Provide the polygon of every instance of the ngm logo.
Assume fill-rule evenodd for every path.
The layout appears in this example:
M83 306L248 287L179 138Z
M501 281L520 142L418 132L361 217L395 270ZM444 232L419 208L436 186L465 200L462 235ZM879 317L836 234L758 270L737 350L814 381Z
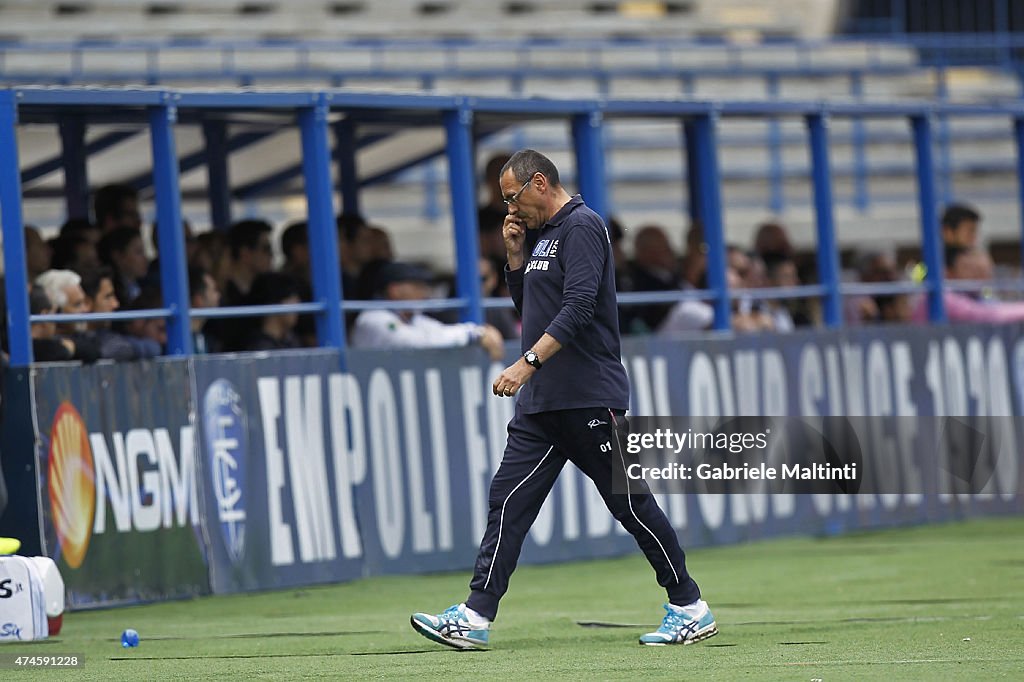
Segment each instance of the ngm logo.
M203 400L203 414L206 451L210 459L211 483L217 502L217 511L223 540L231 561L236 564L242 557L244 552L246 511L242 483L245 478L245 464L247 449L245 413L240 395L231 382L219 378L208 387Z
M112 514L116 532L148 532L198 523L198 507L195 477L195 445L192 425L181 426L179 434L179 458L175 452L170 434L166 428L134 428L125 432L117 431L110 434L87 432L83 419L72 403L65 401L59 406L52 423L49 455L48 484L52 517L64 561L73 569L82 566L92 536L108 532L107 520L108 506Z

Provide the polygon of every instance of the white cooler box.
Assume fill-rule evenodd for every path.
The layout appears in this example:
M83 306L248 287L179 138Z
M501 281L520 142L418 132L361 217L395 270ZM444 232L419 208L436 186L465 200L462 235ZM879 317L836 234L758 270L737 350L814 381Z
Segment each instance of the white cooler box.
M44 639L60 630L64 605L64 583L54 562L46 557L25 557L16 555L0 556L0 643Z

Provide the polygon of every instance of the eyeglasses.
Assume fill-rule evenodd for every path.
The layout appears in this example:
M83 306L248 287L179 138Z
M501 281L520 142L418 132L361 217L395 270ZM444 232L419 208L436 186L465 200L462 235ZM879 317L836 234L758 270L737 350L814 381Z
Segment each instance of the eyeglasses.
M508 198L504 198L503 200L506 206L510 206L513 204L518 203L520 196L531 183L532 179L532 175L531 178L524 183L522 187L514 194Z

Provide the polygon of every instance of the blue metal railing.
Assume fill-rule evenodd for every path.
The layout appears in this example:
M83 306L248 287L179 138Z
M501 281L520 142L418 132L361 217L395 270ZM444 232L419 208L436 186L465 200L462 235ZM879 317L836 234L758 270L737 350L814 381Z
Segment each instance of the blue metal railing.
M942 269L936 215L931 120L939 116L1011 119L1018 151L1024 126L1024 100L991 105L776 102L709 102L684 100L568 99L564 100L454 97L328 91L204 92L133 89L24 88L0 90L0 216L3 232L11 364L22 366L32 362L30 323L53 318L28 316L27 288L11 285L26 278L21 202L20 165L15 131L19 115L34 121L79 118L84 126L100 110L106 122L118 117L137 122L142 111L151 133L159 224L175 227L160 231L163 307L145 316L167 316L170 353L183 356L192 352L189 319L291 310L314 313L321 345L345 348L341 311L397 306L380 302L342 303L327 130L328 116L342 115L373 122L392 121L394 126L442 125L446 131L449 180L456 238L456 300L424 301L421 307L457 309L465 320L482 320L482 309L503 303L482 298L477 270L475 178L469 146L476 117L513 120L548 118L572 123L578 176L585 201L601 210L606 204L602 141L604 124L617 119L659 119L679 122L686 139L691 215L702 223L707 247L708 291L623 295L627 303L701 298L714 306L714 330L730 329L730 304L736 293L751 298L824 298L825 323L832 328L843 324L838 310L842 295L865 290L840 283L834 229L827 121L839 118L896 118L908 122L914 139L921 235L928 275L924 287L929 297L929 319L944 320ZM320 254L313 268L314 303L285 307L192 311L189 306L173 133L182 120L199 120L194 114L215 112L223 120L255 110L282 115L300 126L312 253ZM726 258L719 187L717 128L722 117L765 117L782 115L804 118L809 141L820 281L816 284L779 290L729 291L726 280ZM885 292L904 292L904 284L886 285Z

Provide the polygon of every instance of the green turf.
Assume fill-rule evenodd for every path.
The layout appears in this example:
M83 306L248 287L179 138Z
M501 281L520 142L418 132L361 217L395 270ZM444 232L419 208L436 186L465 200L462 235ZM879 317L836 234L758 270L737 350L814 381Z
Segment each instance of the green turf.
M409 612L417 610L436 612L465 597L467 573L380 578L334 586L204 599L114 610L68 614L60 638L28 646L6 645L2 652L24 651L33 654L85 653L85 669L66 672L0 673L2 677L148 680L169 679L395 678L452 679L648 678L809 680L874 679L1020 679L1024 670L1024 519L1018 517L859 534L827 539L793 539L692 551L688 562L715 614L721 634L704 643L685 647L639 647L635 641L645 627L605 628L580 627L577 620L653 625L660 621L662 594L642 557L524 568L516 573L491 636L492 651L460 652L436 646L408 627ZM125 627L137 628L143 640L139 649L122 650L118 636Z

